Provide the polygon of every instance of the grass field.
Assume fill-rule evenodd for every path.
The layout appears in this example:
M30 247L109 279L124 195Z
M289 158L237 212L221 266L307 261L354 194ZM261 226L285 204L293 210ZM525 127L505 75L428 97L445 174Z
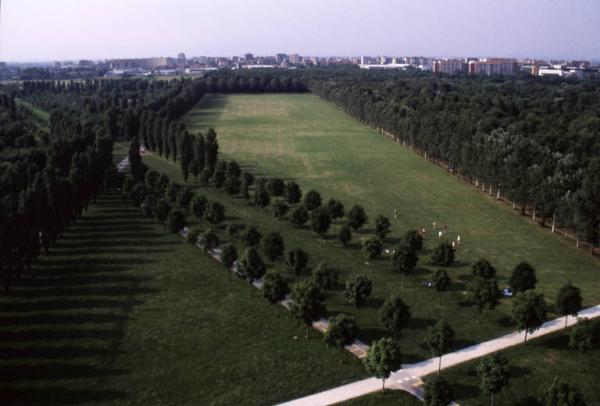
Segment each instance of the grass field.
M505 388L501 394L494 397L494 406L533 406L542 405L536 401L543 386L550 383L556 376L574 386L583 393L588 405L600 405L600 392L598 388L599 375L597 366L600 362L600 347L588 352L581 359L579 352L568 347L568 333L562 332L530 341L524 346L516 347L503 351L512 366L512 377L509 386ZM450 381L454 389L458 402L462 406L475 406L489 404L489 395L483 395L479 389L479 378L476 371L479 361L475 360L443 371L443 375ZM386 406L402 404L396 397L400 397L403 401L407 402L394 392L393 396L382 396L378 394L369 395L344 404L348 406L367 406L371 405Z
M366 208L372 219L380 213L392 218L394 209L398 209L401 217L394 223L393 236L397 236L408 229L425 227L431 232L431 223L448 224L450 236L461 235L463 245L458 255L460 266L452 272L457 277L465 273L468 265L480 257L488 258L498 269L501 283L506 283L506 277L517 262L527 260L538 270L539 289L553 299L560 285L570 280L582 287L586 304L600 303L599 262L577 250L571 242L563 241L518 215L517 211L498 203L425 160L345 115L312 95L287 95L208 95L197 108L187 115L186 123L192 131L203 130L210 126L217 128L221 150L227 158L235 158L244 163L258 163L257 172L297 179L305 190L314 188L326 196L339 198L348 205L358 203Z
M117 193L107 193L93 206L10 292L0 296L0 404L67 404L220 405L229 404L262 405L287 400L364 377L363 367L355 359L339 364L339 350L324 346L316 332L309 341L303 340L303 329L288 317L276 317L274 309L243 281L231 279L222 267L153 221L141 218L139 211L128 206Z

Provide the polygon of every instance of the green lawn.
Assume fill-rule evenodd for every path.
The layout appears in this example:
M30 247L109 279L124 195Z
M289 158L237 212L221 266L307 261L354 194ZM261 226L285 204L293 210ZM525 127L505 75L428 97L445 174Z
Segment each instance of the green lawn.
M588 405L600 405L600 391L598 391L598 381L600 377L597 366L600 362L600 347L588 352L580 359L580 353L568 347L568 334L563 332L529 341L525 346L516 347L503 351L512 366L512 377L509 385L501 394L494 396L494 405L499 406L531 406L538 405L537 398L541 392L542 387L557 377L576 387L583 393ZM476 371L479 361L475 360L443 371L443 375L452 383L458 403L462 406L475 406L489 404L490 400L489 395L482 394L479 388L479 378ZM394 393L394 396L368 395L347 403L348 406L363 406L374 405L383 406L402 405L411 403L400 403L399 398L404 402L408 402L413 399L405 399L399 394Z
M0 404L114 404L199 405L226 404L265 405L290 399L365 377L363 369L357 359L339 363L339 351L325 346L316 331L308 342L303 339L303 330L287 315L276 318L274 309L258 296L258 291L237 279L230 279L225 269L153 221L141 218L138 210L127 206L117 193L107 193L93 206L10 292L0 296Z

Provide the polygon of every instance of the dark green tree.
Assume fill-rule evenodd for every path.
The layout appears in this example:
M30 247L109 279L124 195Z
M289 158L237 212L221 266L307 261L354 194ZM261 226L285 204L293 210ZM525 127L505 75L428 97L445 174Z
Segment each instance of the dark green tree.
M311 282L298 282L294 287L291 293L292 304L290 309L293 317L304 324L306 329L305 339L308 339L309 333L309 329L313 322L323 315L326 311L322 293L318 287Z
M385 380L390 377L391 373L401 368L402 357L394 342L388 338L382 338L372 343L363 362L366 370L371 376L382 380L382 392L385 392Z
M433 326L429 328L424 342L431 352L433 356L439 357L438 374L441 370L441 366L442 356L451 349L455 334L454 330L451 327L446 321L440 320Z
M313 190L309 190L311 191L307 192L303 199L303 203L307 210L312 211L320 207L321 207L322 201L321 197L319 193Z
M357 276L352 280L347 281L344 293L344 298L345 296L347 302L357 308L363 307L367 302L372 292L373 285L371 280L364 276Z
M206 212L206 218L210 223L214 224L218 224L225 220L225 209L221 202L213 201L208 204Z
M171 232L176 233L180 231L185 227L186 223L185 211L178 209L174 209L169 212L168 219L168 227Z
M584 354L587 351L593 349L595 340L594 328L590 319L580 318L575 326L571 330L569 336L569 346L574 349L577 349L580 353L579 372L581 372L583 362Z
M530 289L534 289L537 282L536 274L535 270L531 265L526 262L521 262L517 264L513 270L509 280L509 284L514 292L523 292Z
M437 265L442 266L450 266L454 261L455 251L451 244L447 241L443 239L434 250L432 257L432 262Z
M500 393L504 387L508 386L511 378L511 367L506 357L500 353L494 353L490 355L482 358L477 368L477 370L480 380L480 389L485 393L491 394L491 406L494 404L494 395Z
M257 246L260 242L263 236L258 230L255 226L249 226L243 235L243 239L246 246L249 247Z
M362 240L362 246L361 250L366 259L374 259L380 257L383 250L383 243L378 236L370 236Z
M367 215L363 207L358 205L354 205L346 214L347 219L347 223L352 229L356 231L365 225L368 220Z
M556 311L560 314L565 316L565 327L567 326L569 314L575 318L582 308L582 303L581 290L570 282L562 286L557 295L556 302Z
M287 269L297 275L301 275L309 272L308 263L308 255L302 248L297 248L289 251L287 256L286 263Z
M299 205L293 209L290 218L290 220L294 226L298 227L302 227L308 221L309 217L307 209L303 205Z
M401 243L394 251L391 260L391 266L392 270L401 274L402 276L402 286L404 289L405 283L405 276L412 272L418 262L418 258L415 252L405 243Z
M339 279L340 269L326 264L322 262L317 267L314 273L314 282L320 289L325 290L333 289L338 283Z
M251 284L256 280L261 278L266 272L266 267L260 255L255 247L251 247L245 250L244 256L238 261L238 275L249 282Z
M512 318L517 325L518 331L525 331L524 342L526 342L528 333L533 333L541 327L545 319L547 311L547 307L543 295L539 294L532 290L527 290L524 292L520 292L515 295L512 302Z
M285 190L284 194L286 199L289 204L294 204L299 203L302 197L302 193L300 188L298 184L294 181L289 181L285 186Z
M496 270L488 260L484 259L478 259L471 267L473 275L477 278L490 279L495 278Z
M402 236L401 241L409 247L412 251L416 253L421 250L422 250L423 246L423 238L420 233L416 230L409 230Z
M469 299L472 304L477 306L478 311L478 315L476 319L476 324L479 324L480 317L485 309L493 310L499 303L500 293L497 282L495 278L487 279L480 277L476 277L469 287Z
M262 295L273 305L276 307L276 315L279 316L278 309L276 305L280 302L285 299L285 296L289 293L289 289L288 285L286 281L282 276L282 275L276 272L267 272L263 278L263 284L261 288Z
M343 362L344 347L353 343L357 336L359 331L359 328L355 318L353 316L345 314L339 314L329 319L329 325L324 337L325 340L328 345L340 348L341 352L341 362Z
M402 330L407 327L412 316L409 306L405 304L399 295L393 295L385 301L380 311L380 318L385 327L396 341L399 337Z
M198 221L202 221L206 213L207 208L208 204L208 200L202 195L197 193L192 199L191 205L192 209L194 215Z
M336 219L341 218L345 215L344 209L344 205L338 200L331 198L333 199L328 200L327 207L330 213L331 218L335 220Z
M424 402L426 406L446 406L454 400L454 392L449 382L442 376L436 375L426 380L424 388Z
M545 406L587 406L584 396L574 387L556 377L555 377L553 381L543 387L538 400Z
M435 273L433 279L433 284L437 292L447 291L451 281L450 277L447 271L443 269L438 269Z
M262 238L262 242L265 255L269 261L273 262L284 255L285 249L284 242L283 238L280 233L276 232L269 232Z
M338 241L345 247L347 247L350 243L352 239L352 231L350 227L345 225L340 228L338 235Z
M320 207L315 209L311 213L311 226L314 232L323 238L326 234L329 229L331 222L331 218L328 209L324 207Z
M375 234L382 240L384 240L391 230L390 231L391 224L388 218L382 215L380 215L376 218L375 223Z

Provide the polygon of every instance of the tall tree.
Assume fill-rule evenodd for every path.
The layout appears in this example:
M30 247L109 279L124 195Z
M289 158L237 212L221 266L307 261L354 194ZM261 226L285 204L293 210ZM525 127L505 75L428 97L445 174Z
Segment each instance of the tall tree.
M378 379L382 379L382 392L385 392L385 380L390 377L391 373L401 368L401 354L391 339L387 338L382 338L372 343L363 362L368 373Z
M309 329L313 322L325 313L326 309L323 299L322 292L311 282L298 282L293 289L291 295L293 302L290 309L294 318L304 324L306 328L306 333L305 338L308 339Z
M517 325L518 331L525 331L524 342L527 342L527 335L536 331L541 327L546 317L547 307L542 294L538 294L532 290L528 290L524 292L517 293L513 299L512 306L512 317Z
M508 386L511 376L511 367L506 357L500 353L494 353L494 354L484 357L480 362L477 368L477 371L480 378L480 387L483 392L490 394L491 398L491 406L494 406L494 395L500 393L504 387Z
M429 328L425 341L426 346L429 348L433 356L439 357L438 374L441 370L441 363L443 355L450 350L455 334L454 330L451 327L446 321L440 320L433 326Z
M357 336L359 329L356 320L353 316L345 314L339 314L329 319L329 325L324 337L325 340L328 345L340 348L341 352L341 362L343 362L344 347L353 343Z
M262 294L271 304L275 306L281 301L284 300L285 296L289 293L289 288L287 283L283 277L279 273L275 272L267 272L263 278L263 284L261 288ZM278 308L276 307L276 315L279 316Z
M400 335L402 330L407 327L412 316L409 306L405 304L399 295L393 295L385 301L380 311L380 318L385 327L396 341Z
M565 327L567 326L569 314L570 315L576 318L578 313L582 308L582 303L581 290L569 282L562 286L557 295L556 304L556 311L560 314L565 316Z

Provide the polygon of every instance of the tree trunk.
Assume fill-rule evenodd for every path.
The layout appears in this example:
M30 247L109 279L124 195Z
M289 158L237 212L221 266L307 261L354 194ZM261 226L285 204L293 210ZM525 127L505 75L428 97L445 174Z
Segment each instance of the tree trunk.
M382 381L382 393L385 393L385 378L383 378Z
M307 324L306 329L305 340L308 340L309 336L309 327Z
M491 396L491 406L495 405L494 404L494 394L492 391Z
M440 375L441 371L441 366L442 356L439 357L438 370L438 375Z
M529 331L525 330L524 343L528 342L527 341L527 336L528 332Z
M565 318L565 329L567 327L568 319L568 315L566 315Z

